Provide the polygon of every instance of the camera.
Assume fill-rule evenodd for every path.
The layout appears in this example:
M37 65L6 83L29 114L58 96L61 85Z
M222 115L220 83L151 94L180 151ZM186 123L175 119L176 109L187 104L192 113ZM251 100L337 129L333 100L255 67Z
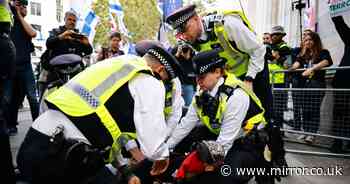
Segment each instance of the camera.
M71 33L71 37L76 39L80 39L84 37L85 37L85 35L77 33L73 33L72 35Z
M187 45L183 45L182 47L182 51L183 53L187 53L190 49L191 48Z

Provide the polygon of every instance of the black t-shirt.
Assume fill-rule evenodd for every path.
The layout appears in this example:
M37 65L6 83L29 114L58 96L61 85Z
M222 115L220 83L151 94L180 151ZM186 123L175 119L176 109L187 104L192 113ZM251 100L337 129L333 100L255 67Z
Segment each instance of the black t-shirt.
M317 64L324 60L328 60L329 64L325 67L331 66L333 63L332 59L328 50L324 49L320 51L320 53L318 58L315 60L314 61L305 59L306 58L298 57L296 61L300 63L300 68L309 68L316 64ZM315 71L314 74L311 79L321 81L325 81L325 70L317 70L319 71Z
M17 16L17 14L13 7L11 7L11 9L14 15L14 24L12 29L11 30L10 36L16 48L16 67L20 67L26 64L30 66L31 55L30 55L34 50L34 46L31 40L33 39L25 32L25 31Z

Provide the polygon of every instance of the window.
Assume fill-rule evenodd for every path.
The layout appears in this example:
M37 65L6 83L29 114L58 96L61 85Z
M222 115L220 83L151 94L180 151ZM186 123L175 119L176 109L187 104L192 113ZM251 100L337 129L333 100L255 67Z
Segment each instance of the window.
M31 14L31 15L40 16L41 16L41 3L35 2L30 2Z
M62 21L63 13L63 7L62 0L56 0L56 19L59 23L60 22Z

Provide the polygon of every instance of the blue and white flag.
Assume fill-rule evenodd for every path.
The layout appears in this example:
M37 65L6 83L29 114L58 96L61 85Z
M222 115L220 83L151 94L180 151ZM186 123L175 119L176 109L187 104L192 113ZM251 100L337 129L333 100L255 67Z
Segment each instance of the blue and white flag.
M116 17L116 19L119 29L119 31L126 36L128 36L128 31L123 21L124 14L123 11L122 7L119 1L120 0L109 0L110 13L113 15L113 13Z
M92 43L96 32L96 27L99 21L99 18L91 9L86 15L84 19L83 20L83 24L81 29L81 33L87 36L90 42Z
M113 19L116 19L118 26L119 30L124 36L128 37L130 36L128 31L123 21L124 15L123 9L119 1L120 0L109 0L110 16L115 23L115 20ZM133 50L131 49L133 48L132 43L125 43L122 47L121 49L126 53L128 53Z
M70 1L70 9L74 10L78 14L78 18L77 27L80 31L83 34L87 36L90 42L91 43L92 43L95 35L95 29L99 21L99 17L93 11L91 7L95 0L73 0L75 1Z

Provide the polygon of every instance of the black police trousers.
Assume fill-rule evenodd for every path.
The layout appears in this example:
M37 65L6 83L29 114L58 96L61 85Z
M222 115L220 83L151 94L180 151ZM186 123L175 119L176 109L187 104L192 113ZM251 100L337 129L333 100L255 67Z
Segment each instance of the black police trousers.
M265 160L263 152L267 142L265 137L254 136L252 139L248 137L241 138L236 140L231 148L226 155L224 162L219 171L220 173L220 184L242 184L246 183L250 180L255 176L255 179L258 184L270 184L274 183L274 177L266 175L258 175L257 173L251 174L243 173L242 174L243 170L252 169L259 169L264 170L269 173L272 166L272 163ZM257 131L256 129L252 131Z
M14 170L14 167L12 162L12 158L10 146L9 137L7 130L7 123L4 112L5 113L3 89L4 81L9 79L12 75L14 69L15 55L15 48L12 42L9 38L5 33L0 32L0 88L0 147L2 153L0 159L0 166L1 180L6 181L10 184L14 184L16 181Z
M71 161L80 160L80 157L74 157L67 162L67 149L72 150L69 146L57 144L56 148L50 140L51 137L44 134L32 128L30 128L19 150L17 157L17 162L21 177L22 180L31 184L63 184L61 183L70 184L108 184L115 183L117 178L101 163L93 163L88 166L78 165L81 167L70 166ZM89 168L94 167L93 170Z

